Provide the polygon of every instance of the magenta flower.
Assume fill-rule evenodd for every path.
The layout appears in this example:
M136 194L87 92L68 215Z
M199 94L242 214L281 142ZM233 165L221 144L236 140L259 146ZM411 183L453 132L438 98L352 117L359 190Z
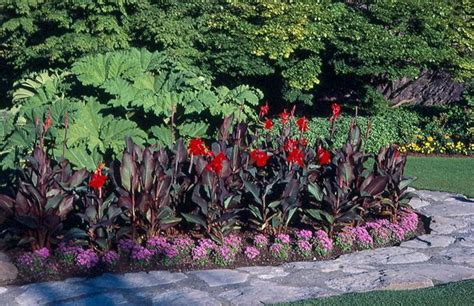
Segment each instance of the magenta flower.
M101 260L104 263L109 266L114 265L119 261L119 257L118 253L112 250L109 250L102 255Z
M322 230L318 230L315 234L314 240L314 244L315 250L319 255L324 256L325 256L330 253L333 249L333 241L331 240L326 232Z
M50 254L49 250L45 247L44 248L34 251L34 255L35 255L43 259L47 259L50 255Z
M268 238L265 236L261 234L257 234L254 238L254 242L255 246L259 248L263 248L267 246L268 244Z
M305 240L309 240L311 239L313 234L311 230L300 230L296 232L296 236L298 239Z
M278 243L285 244L289 244L290 242L290 236L287 234L279 234L276 236L276 240Z
M99 258L95 252L91 249L87 249L89 250L84 250L77 255L76 258L76 265L77 265L82 268L87 268L89 269L94 267L98 264L99 260Z
M350 229L350 230L353 234L356 243L358 247L365 249L370 248L373 246L373 241L372 237L368 232L365 227L359 226L355 227Z
M309 257L311 254L312 247L311 243L307 240L298 240L296 244L297 246L297 252L303 256L305 257Z
M131 251L131 259L139 262L140 263L144 263L149 261L154 254L153 252L146 248L140 245L136 244Z
M260 255L260 251L255 247L251 246L247 246L244 251L245 256L249 259L252 260L256 258L256 257Z

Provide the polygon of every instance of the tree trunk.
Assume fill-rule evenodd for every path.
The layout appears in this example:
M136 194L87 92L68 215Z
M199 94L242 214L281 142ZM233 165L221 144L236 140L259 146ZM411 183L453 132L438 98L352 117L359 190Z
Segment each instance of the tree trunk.
M450 74L444 71L433 71L423 70L419 77L413 80L406 78L394 81L388 81L377 86L377 90L383 94L386 99L388 99L395 107L402 104L421 105L430 105L450 104L460 100L463 89L463 85L454 81L450 75Z

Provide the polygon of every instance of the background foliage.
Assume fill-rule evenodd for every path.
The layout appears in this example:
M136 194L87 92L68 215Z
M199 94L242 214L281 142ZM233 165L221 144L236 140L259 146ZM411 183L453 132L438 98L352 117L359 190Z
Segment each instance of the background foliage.
M210 74L220 84L231 86L242 83L252 83L264 90L267 95L278 100L312 102L312 95L317 92L318 96L352 94L355 98L364 96L365 92L360 90L361 84L375 87L402 78L416 78L423 69L445 69L460 79L472 79L473 46L472 3L466 0L412 1L408 0L358 1L323 0L285 1L277 2L270 0L214 0L205 5L192 1L169 0L165 1L107 0L92 2L79 0L61 1L24 0L16 1L7 0L0 5L0 38L3 42L0 52L1 77L3 92L7 91L15 80L30 72L48 68L66 68L82 55L134 47L144 47L151 51L163 51L173 58L183 63L192 63ZM334 89L333 82L338 82L340 88Z

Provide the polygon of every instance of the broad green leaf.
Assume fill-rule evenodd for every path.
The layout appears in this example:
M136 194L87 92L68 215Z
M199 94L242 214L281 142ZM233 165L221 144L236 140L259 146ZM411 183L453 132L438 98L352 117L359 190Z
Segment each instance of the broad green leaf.
M185 136L193 138L198 137L204 137L207 135L207 131L209 126L207 123L201 121L199 122L194 122L184 123L178 126L178 128L180 136Z
M164 146L168 147L172 147L174 143L174 140L172 132L168 127L162 126L152 126L150 130L152 134L158 141L158 142Z

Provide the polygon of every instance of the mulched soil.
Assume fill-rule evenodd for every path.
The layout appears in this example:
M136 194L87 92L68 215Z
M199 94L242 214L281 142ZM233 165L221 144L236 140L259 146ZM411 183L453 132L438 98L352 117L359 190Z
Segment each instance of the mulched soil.
M236 260L231 264L225 266L217 265L211 262L205 265L199 265L192 261L191 257L181 260L178 264L170 265L165 265L159 261L153 261L143 266L131 263L123 258L112 268L101 265L95 268L88 270L82 270L72 265L65 264L58 261L58 270L60 273L49 274L45 271L33 274L31 273L26 273L20 269L18 278L9 285L21 285L34 282L57 281L73 277L93 277L98 276L104 273L124 273L145 271L145 272L161 270L176 272L183 272L196 270L219 269L225 268L234 269L239 267L256 266L277 266L286 262L305 261L313 261L330 260L338 258L340 255L357 251L355 248L348 253L336 248L330 256L323 257L316 255L313 257L303 257L295 252L291 252L288 259L282 260L274 257L267 251L262 251L256 260L250 260L242 254L237 255ZM430 232L429 227L430 220L431 219L419 214L419 224L415 236L419 236ZM243 242L251 245L251 233L242 233L241 237ZM11 258L15 258L22 252L19 250L11 250L6 252ZM378 245L374 248L388 247L400 244L389 243L382 245Z

